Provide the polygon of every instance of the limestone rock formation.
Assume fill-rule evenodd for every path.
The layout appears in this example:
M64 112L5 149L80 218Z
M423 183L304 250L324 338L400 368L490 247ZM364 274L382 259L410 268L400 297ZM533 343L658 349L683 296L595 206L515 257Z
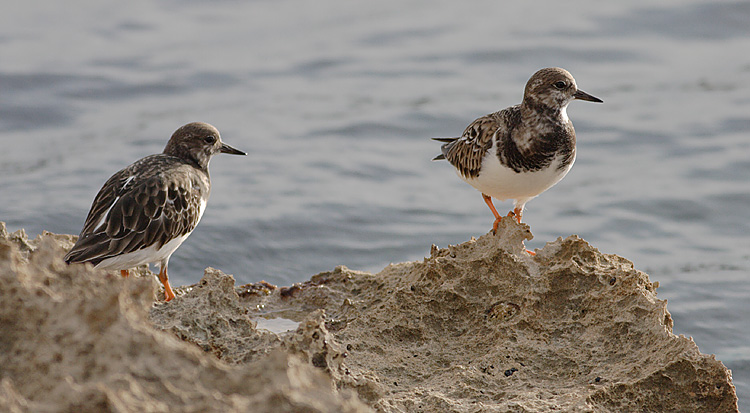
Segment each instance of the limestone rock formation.
M156 330L148 319L148 311L153 302L156 283L154 276L121 278L116 273L108 274L83 265L68 266L62 260L66 248L72 247L72 237L45 234L30 243L22 233L8 234L0 224L0 411L21 412L95 411L100 412L163 412L174 411L197 412L371 412L352 392L334 390L326 374L296 355L281 349L264 352L264 357L241 366L231 365L217 359L213 347L205 352L195 345L183 342L172 334ZM230 349L218 346L220 355L234 354L245 349L242 339ZM187 326L193 342L212 342L204 337L194 338L206 332ZM220 311L227 311L226 320L232 320L231 304L221 303ZM203 319L222 318L222 314L202 314ZM247 326L239 323L237 332L244 332ZM248 340L266 335L256 332ZM222 274L223 282L233 280Z
M199 284L176 289L177 298L168 303L153 302L158 284L146 270L125 280L84 266L66 266L61 259L74 237L46 233L31 242L21 233L8 234L0 224L0 411L65 411L79 409L111 411L417 411L431 412L518 411L618 412L627 411L737 411L737 399L730 372L712 356L701 354L693 340L672 334L672 319L649 277L620 256L603 254L575 235L549 243L533 257L524 252L522 241L531 237L528 227L506 218L497 233L444 249L434 247L426 260L390 265L376 275L340 267L314 276L309 281L279 288L263 282L235 287L233 276L208 268ZM294 328L271 331L265 328L276 320Z

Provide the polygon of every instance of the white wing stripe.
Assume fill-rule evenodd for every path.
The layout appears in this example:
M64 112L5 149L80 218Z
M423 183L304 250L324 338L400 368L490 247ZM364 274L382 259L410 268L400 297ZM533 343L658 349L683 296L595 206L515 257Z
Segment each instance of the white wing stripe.
M121 197L116 197L107 210L102 214L100 219L95 228L92 232L96 232L100 230L102 226L106 225L106 219L110 211L120 198Z

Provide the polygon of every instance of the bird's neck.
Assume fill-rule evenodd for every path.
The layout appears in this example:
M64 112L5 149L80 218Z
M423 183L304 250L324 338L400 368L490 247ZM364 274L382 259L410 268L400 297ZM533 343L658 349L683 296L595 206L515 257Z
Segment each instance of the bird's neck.
M177 147L173 147L167 146L163 152L163 154L179 158L198 169L202 171L208 175L208 168L210 160L210 156L205 156L202 152L195 153L188 150Z
M539 102L525 99L521 106L521 114L523 122L528 125L559 124L565 124L569 122L569 119L567 115L567 102L565 105L552 107Z
M201 159L200 157L192 156L181 157L193 166L205 173L207 175L209 175L209 171L208 168L209 164L209 160Z
M557 148L561 145L566 147L575 146L575 133L566 112L567 104L563 106L551 107L533 102L525 102L521 106L521 123L512 136L516 144L520 147L530 148L534 145L552 145Z

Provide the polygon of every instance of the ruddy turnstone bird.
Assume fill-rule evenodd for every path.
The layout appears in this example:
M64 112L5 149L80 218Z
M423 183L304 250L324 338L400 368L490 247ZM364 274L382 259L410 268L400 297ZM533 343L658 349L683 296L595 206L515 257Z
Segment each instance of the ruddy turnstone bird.
M576 140L574 128L566 113L567 105L574 99L602 103L603 101L578 89L572 74L561 68L546 68L538 71L527 82L522 103L476 119L466 128L461 137L453 138L433 138L444 143L441 148L443 153L432 160L446 159L453 165L459 177L481 192L485 202L494 214L493 233L497 230L501 218L492 202L492 197L502 200L515 199L514 209L507 216L514 216L520 224L525 204L563 179L573 165L576 155Z
M166 302L176 297L168 281L167 268L170 256L193 231L202 217L210 192L209 162L212 156L218 153L241 155L247 154L222 142L218 129L206 123L194 122L181 127L174 132L162 153L148 156L137 161L113 175L104 185L95 198L77 242L65 258L66 263L91 263L97 268L108 270L120 270L123 276L128 276L128 269L144 264L157 263L160 267L159 278L165 288Z

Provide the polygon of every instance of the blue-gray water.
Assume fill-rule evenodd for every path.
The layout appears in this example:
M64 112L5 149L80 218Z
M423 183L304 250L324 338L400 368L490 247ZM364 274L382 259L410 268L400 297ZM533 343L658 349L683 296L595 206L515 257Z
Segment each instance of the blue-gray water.
M750 410L750 76L750 3L725 1L597 2L396 1L350 2L286 0L272 1L153 1L107 2L74 0L62 2L16 2L4 5L0 18L0 216L12 231L78 233L94 195L111 174L142 156L161 151L172 131L186 122L200 120L217 125L225 141L249 153L248 157L219 156L212 161L213 193L205 217L193 235L172 257L169 273L175 285L197 282L206 266L219 267L244 283L262 280L285 286L340 264L376 272L388 263L422 258L433 242L443 247L486 233L493 220L479 193L458 179L447 163L429 161L440 149L429 137L458 135L473 118L519 102L526 79L540 67L561 66L572 72L580 88L605 100L603 105L574 101L568 111L578 133L578 161L564 181L528 204L524 219L537 237L526 245L533 249L560 236L577 233L604 252L624 255L661 284L659 297L668 299L676 333L693 336L702 351L715 354L733 371L742 409Z

